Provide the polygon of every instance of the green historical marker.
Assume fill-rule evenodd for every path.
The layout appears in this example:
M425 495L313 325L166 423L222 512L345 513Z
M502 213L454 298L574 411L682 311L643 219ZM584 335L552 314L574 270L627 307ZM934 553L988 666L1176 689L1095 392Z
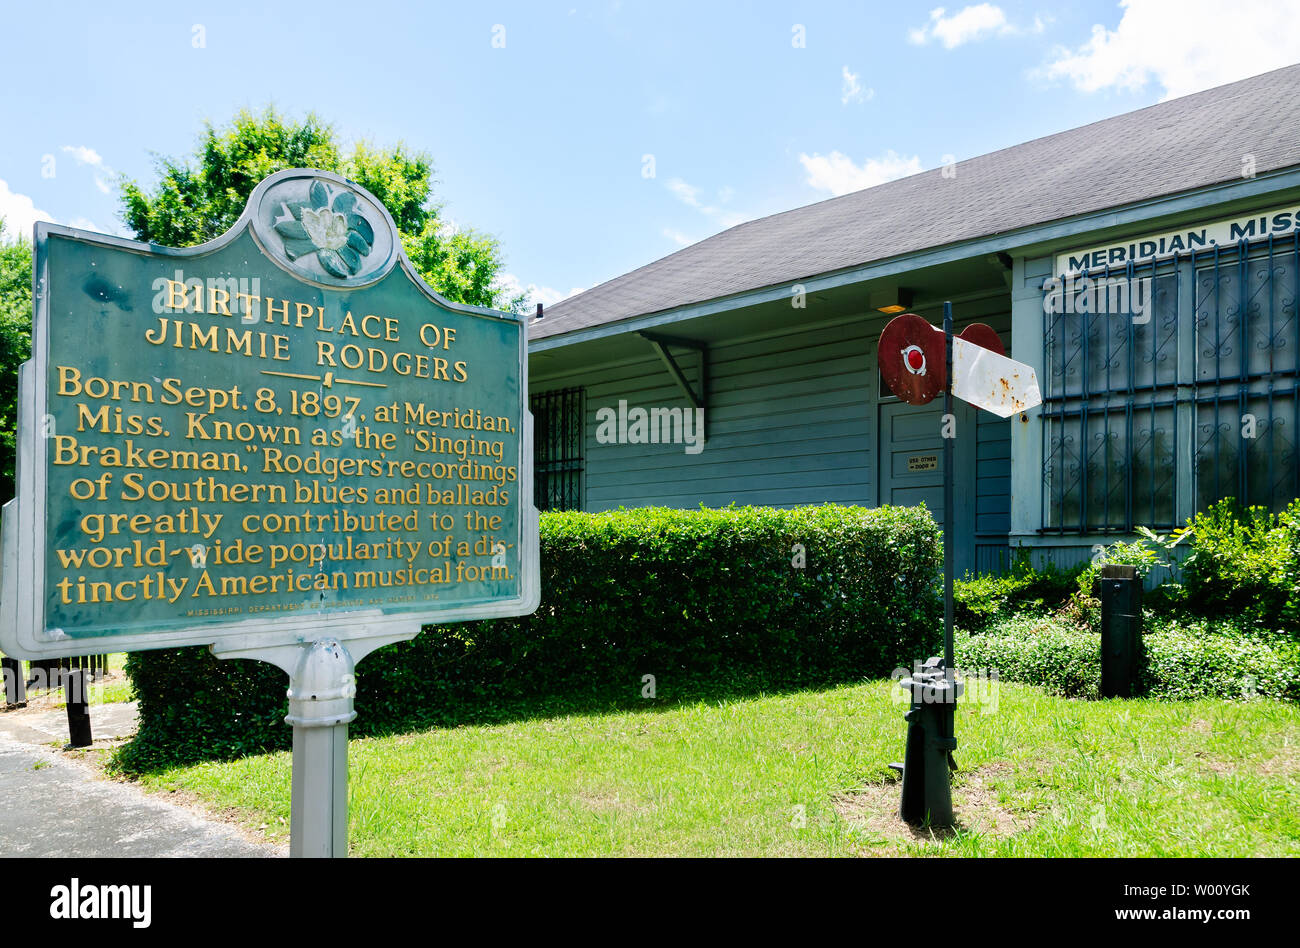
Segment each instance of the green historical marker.
M532 431L527 407L526 326L512 314L449 303L424 284L405 257L393 219L371 194L339 176L312 170L288 170L262 181L232 230L199 248L170 249L44 224L36 225L33 356L20 373L18 496L4 507L0 647L11 656L33 659L208 643L218 656L266 659L288 671L295 750L293 850L300 855L344 854L346 723L351 719L354 663L379 646L415 636L423 623L530 614L539 602L537 515L532 503Z

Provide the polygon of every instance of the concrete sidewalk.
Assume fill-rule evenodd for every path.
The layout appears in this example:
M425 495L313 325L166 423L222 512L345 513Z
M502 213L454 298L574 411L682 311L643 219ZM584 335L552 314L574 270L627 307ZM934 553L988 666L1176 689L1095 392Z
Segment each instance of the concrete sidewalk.
M0 713L0 737L8 737L20 743L37 745L66 744L69 739L69 728L66 709L38 710L34 701L27 708ZM90 706L92 736L96 742L121 738L134 734L137 728L137 702L124 702Z
M65 711L7 712L0 717L0 857L271 857L283 855L283 848L249 842L232 826L207 819L131 785L98 777L89 765L69 759L50 744L69 740ZM92 732L97 740L133 733L135 726L134 704L92 705Z

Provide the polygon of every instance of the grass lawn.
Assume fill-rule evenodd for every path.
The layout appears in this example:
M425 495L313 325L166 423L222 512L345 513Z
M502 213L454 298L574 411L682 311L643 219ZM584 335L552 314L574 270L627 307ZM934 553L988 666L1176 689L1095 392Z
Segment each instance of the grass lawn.
M1264 700L1245 702L1082 701L1048 697L1035 688L1002 684L995 711L968 704L959 709L954 802L964 829L942 836L907 829L893 815L899 793L886 764L901 759L906 726L891 682L878 681L826 690L599 715L550 718L352 741L350 849L355 856L435 855L846 856L868 855L1239 856L1300 855L1300 708ZM155 772L141 779L154 791L179 790L280 842L288 837L290 755L276 754Z

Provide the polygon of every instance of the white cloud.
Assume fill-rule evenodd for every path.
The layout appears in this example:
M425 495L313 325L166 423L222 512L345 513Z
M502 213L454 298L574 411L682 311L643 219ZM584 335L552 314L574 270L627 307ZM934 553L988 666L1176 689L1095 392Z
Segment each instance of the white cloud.
M526 305L531 311L538 302L546 306L550 306L584 291L585 287L574 287L567 293L545 286L539 286L533 283L524 286L514 274L502 273L497 276L495 283L498 288L505 291L511 299L523 293L526 297Z
M842 81L841 100L843 105L847 105L853 102L861 103L874 97L874 89L862 87L859 81L861 75L852 73L846 64L842 69Z
M104 194L112 194L112 180L118 176L113 168L106 165L101 155L92 148L82 145L73 146L69 145L64 145L61 150L71 155L79 165L86 165L95 169L94 176L95 186Z
M816 153L809 155L801 153L798 158L808 174L807 183L816 189L827 191L837 196L877 185L892 180L918 173L923 170L919 156L902 156L891 149L878 158L869 158L860 166L854 163L851 158L835 150L826 156Z
M79 164L86 164L94 166L103 166L103 159L95 150L83 145L78 146L62 145L62 151L72 154Z
M965 7L950 16L946 15L946 9L941 7L931 11L929 23L908 32L910 42L918 45L927 43L933 39L939 41L945 48L949 49L999 33L1016 32L1007 21L1004 11L997 6L986 2ZM1041 21L1037 20L1035 26L1040 28Z
M1300 5L1291 0L1260 0L1247 4L1224 4L1207 0L1120 0L1124 12L1115 30L1094 24L1090 39L1075 49L1060 47L1052 52L1052 61L1037 73L1043 78L1068 80L1075 88L1088 93L1108 89L1140 91L1153 81L1162 89L1162 99L1169 99L1265 72L1300 60Z
M726 211L716 205L704 203L700 198L702 190L689 184L680 178L673 178L666 183L666 187L683 203L697 210L716 224L725 229L744 222L747 218L741 214ZM734 190L727 185L718 191L718 201L723 204L734 196Z
M46 211L36 208L30 197L11 191L6 181L0 178L0 217L5 223L4 237L11 240L20 236L31 239L33 225L38 220L56 222L55 218Z
M97 233L114 233L122 235L121 229L106 230L87 218L79 217L67 222L61 222L49 212L36 208L31 198L23 194L11 192L6 181L0 178L0 217L4 222L4 239L13 240L21 236L31 240L34 222L65 223L73 227Z
M666 227L662 232L663 236L667 237L680 247L685 247L695 242L695 241L678 231Z
M666 185L668 189L684 203L697 208L701 207L698 197L699 189L688 184L680 178L673 178L668 181Z

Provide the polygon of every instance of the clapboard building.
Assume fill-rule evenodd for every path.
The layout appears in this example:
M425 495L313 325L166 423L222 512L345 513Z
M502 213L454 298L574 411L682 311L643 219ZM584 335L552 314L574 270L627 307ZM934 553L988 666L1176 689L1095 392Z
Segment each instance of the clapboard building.
M1065 564L1138 526L1172 528L1220 497L1280 508L1299 494L1300 372L1300 66L1293 66L738 226L552 306L530 325L530 371L539 507L593 510L644 505L927 504L938 518L956 517L958 570L997 570L1021 544ZM1044 404L1007 421L968 407L958 408L955 511L943 511L939 404L908 407L881 386L874 346L891 313L908 310L939 324L943 300L953 301L957 327L980 320L997 330L1012 357L1036 367ZM703 409L704 441L692 444L694 408Z

